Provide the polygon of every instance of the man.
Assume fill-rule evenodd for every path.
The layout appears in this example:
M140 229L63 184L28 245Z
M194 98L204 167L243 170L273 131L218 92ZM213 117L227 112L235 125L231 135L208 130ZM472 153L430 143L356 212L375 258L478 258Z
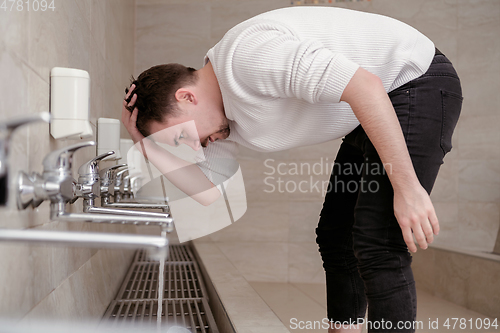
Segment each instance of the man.
M411 253L417 250L413 237L424 250L439 231L439 224L429 196L444 156L451 148L451 138L460 113L462 97L459 79L449 60L436 49L432 41L408 25L387 17L331 7L292 7L261 14L234 27L206 55L204 67L198 71L178 65L155 66L141 74L126 96L122 120L135 142L142 141L150 159L165 174L178 169L175 177L166 175L182 190L204 205L209 205L221 195L215 186L231 175L230 168L209 161L232 155L236 143L260 151L274 151L323 142L345 136L336 158L337 167L332 171L331 182L373 183L377 186L352 193L345 189L330 190L326 196L316 234L326 273L327 287L328 318L333 322L329 332L360 331L362 325L356 322L364 317L368 302L368 332L414 332L413 322L416 318L416 290L411 268ZM197 151L202 145L207 160L203 163L189 165L169 153L164 153L151 141L142 139L152 134L155 140L175 145L186 143ZM368 165L377 165L386 172L373 173L368 170ZM346 169L363 171L354 175ZM339 326L343 321L357 325Z

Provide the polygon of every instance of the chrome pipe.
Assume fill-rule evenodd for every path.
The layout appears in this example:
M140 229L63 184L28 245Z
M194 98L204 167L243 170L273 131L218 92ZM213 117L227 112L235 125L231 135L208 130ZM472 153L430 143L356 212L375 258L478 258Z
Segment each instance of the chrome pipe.
M83 209L84 213L89 213L96 214L94 213L105 214L113 214L117 216L127 216L142 217L165 218L169 217L169 213L152 212L138 211L130 210L126 210L115 208L89 206ZM136 207L138 208L142 208L144 207Z
M117 208L125 208L150 209L169 209L169 204L152 203L130 202L132 201L120 201L122 202L106 203L105 202L104 207Z
M85 213L77 213L55 212L57 213L51 216L51 220L55 221L68 222L80 222L103 223L123 224L142 225L150 225L167 226L173 222L173 218L155 218L151 217L139 216L119 215L92 213L93 214Z
M80 222L103 223L121 224L142 225L156 225L168 230L173 228L173 219L166 214L157 213L158 217L145 216L142 214L139 216L123 215L96 213L69 213L65 211L65 204L60 202L51 203L50 217L52 221L71 222Z
M128 210L110 207L96 207L93 199L83 199L83 213L92 213L113 214L119 216L129 216L143 217L161 218L163 219L171 217L168 212L154 212L144 211ZM147 207L139 207L133 206L135 207L127 207L129 208L148 209L152 209Z
M166 237L154 236L107 233L78 232L37 230L25 229L21 230L15 229L0 229L0 241L5 242L20 242L40 244L50 244L80 247L103 248L121 248L134 249L147 248L151 256L155 258L160 258L168 252L168 240Z

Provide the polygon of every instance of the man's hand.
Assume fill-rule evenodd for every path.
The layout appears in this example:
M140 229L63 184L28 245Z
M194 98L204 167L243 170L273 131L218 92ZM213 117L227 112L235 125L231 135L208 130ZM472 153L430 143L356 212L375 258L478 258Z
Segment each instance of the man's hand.
M141 141L144 137L137 128L136 123L137 119L138 111L137 107L134 108L132 112L128 110L134 106L137 99L137 95L135 93L129 103L127 103L127 100L134 89L135 85L133 83L123 101L122 114L122 121L125 127L129 133L134 143Z
M439 231L439 223L432 203L428 194L420 184L416 184L413 186L409 187L402 191L395 190L394 195L394 212L402 231L403 237L408 247L411 252L416 252L417 248L413 240L412 231L419 245L422 249L426 249L428 243L432 243L433 239L433 233L437 235Z

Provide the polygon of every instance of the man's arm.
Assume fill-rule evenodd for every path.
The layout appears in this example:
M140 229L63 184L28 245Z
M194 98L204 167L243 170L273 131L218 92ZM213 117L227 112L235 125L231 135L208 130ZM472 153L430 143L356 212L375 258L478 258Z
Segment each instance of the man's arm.
M122 121L139 151L144 155L144 151L151 162L171 183L196 201L205 206L209 205L216 201L220 196L220 192L215 186L204 174L197 165L186 161L174 155L162 148L152 141L145 138L138 130L136 125L138 109L134 108L134 112L130 112L127 107L133 107L138 95L134 95L128 105L126 101L132 92L135 86L133 84L123 102L122 115Z
M205 175L197 165L184 160L176 156L158 145L150 139L146 138L135 144L138 150L142 152L144 149L149 160L172 184L193 199L204 206L208 206L217 200L220 196L220 192L215 186Z
M416 252L417 248L413 242L412 231L421 248L426 249L428 243L433 242L433 229L436 236L439 231L438 220L429 196L419 182L414 170L396 113L380 79L375 75L359 67L342 93L341 100L349 103L358 120L376 149L383 163L389 163L392 167L392 173L387 173L394 190L394 213L401 227L404 239L410 251Z

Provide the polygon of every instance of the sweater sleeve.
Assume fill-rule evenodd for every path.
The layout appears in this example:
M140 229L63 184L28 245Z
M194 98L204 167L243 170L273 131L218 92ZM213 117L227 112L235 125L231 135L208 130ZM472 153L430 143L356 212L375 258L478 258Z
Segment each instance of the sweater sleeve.
M305 100L310 103L325 102L338 103L345 88L360 65L351 61L341 54L333 52L324 46L319 40L301 38L291 30L279 24L273 23L260 23L251 25L242 29L232 41L231 45L227 47L226 55L234 81L238 84L257 93L272 97L282 98L293 97Z

